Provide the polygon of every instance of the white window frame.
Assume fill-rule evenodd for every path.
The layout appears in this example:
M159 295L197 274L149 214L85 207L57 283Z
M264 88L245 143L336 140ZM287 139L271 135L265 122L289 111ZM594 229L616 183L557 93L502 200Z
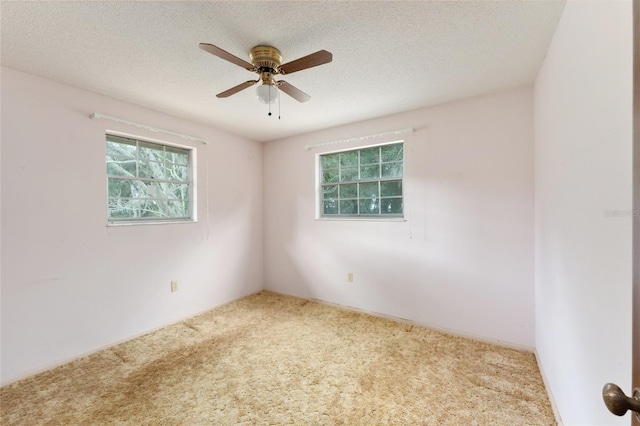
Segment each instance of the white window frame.
M405 221L406 203L405 182L404 178L405 174L405 140L397 140L387 142L335 150L319 153L315 155L316 180L316 220L329 220L382 221ZM323 183L323 179L322 156L363 150L397 144L403 144L402 172L402 176L398 177L381 177L374 179L360 180L360 159L358 162L358 179L348 183L363 183L372 182L401 181L402 191L400 197L402 201L402 213L394 214L385 214L381 213L373 214L324 214L324 201L323 186L345 184L342 182L331 183L327 184ZM357 198L359 203L360 198L358 193ZM380 158L380 165L382 165L382 159ZM337 198L338 204L341 198Z
M134 178L124 178L121 176L110 175L105 168L106 183L106 210L107 226L140 225L165 224L178 223L192 223L197 222L197 185L196 181L197 171L197 151L195 147L135 135L107 130L104 137L105 149L105 167L107 159L106 145L110 136L117 138L124 138L132 141L136 141L136 152L139 156L138 149L138 143L148 143L158 145L169 148L174 148L186 151L188 154L188 162L186 165L188 169L188 181L181 181L182 184L187 184L189 188L189 208L188 215L184 217L149 217L127 218L114 218L110 217L109 204L110 197L109 192L109 179L114 178L132 180L155 181L173 183L179 183L176 181L150 178L137 176ZM137 155L136 162L140 161Z

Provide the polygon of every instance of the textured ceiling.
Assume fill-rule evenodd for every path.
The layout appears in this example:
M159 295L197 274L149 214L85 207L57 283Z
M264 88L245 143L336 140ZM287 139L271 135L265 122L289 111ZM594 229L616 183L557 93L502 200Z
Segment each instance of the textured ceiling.
M1 2L1 61L2 65L101 93L203 123L259 141L267 141L352 122L529 84L534 80L549 45L564 6L564 1L510 1L222 1L208 2L94 1L76 2L49 1ZM283 94L281 100L281 119L267 116L267 106L255 100L255 87L221 100L214 95L256 75L197 48L200 42L212 43L248 61L248 50L261 43L280 48L285 63L322 49L333 52L333 63L287 75L286 80L313 97L303 105Z

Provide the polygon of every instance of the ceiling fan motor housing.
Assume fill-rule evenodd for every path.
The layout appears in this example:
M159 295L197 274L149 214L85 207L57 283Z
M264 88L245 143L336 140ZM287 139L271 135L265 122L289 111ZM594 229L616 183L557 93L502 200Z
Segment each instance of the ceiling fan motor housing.
M256 46L250 50L250 58L252 63L262 71L269 71L277 73L278 70L282 62L282 56L279 50L270 46ZM269 70L262 70L265 68Z

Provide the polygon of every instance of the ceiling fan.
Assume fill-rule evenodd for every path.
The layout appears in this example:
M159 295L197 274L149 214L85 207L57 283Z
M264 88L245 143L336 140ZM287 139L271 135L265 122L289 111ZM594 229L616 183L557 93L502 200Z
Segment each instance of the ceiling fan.
M293 61L283 64L281 52L274 47L262 45L253 47L249 53L250 63L216 46L206 43L200 43L199 47L203 50L237 65L259 75L259 80L249 80L216 95L219 98L226 98L256 84L261 83L257 88L257 96L260 101L266 104L276 103L278 99L278 89L300 102L306 102L310 100L310 96L299 89L283 80L276 81L274 76L288 74L332 62L332 54L324 49Z

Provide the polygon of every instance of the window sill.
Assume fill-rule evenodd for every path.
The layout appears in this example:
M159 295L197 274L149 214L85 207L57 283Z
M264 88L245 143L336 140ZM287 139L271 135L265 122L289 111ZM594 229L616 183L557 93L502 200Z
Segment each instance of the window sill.
M179 224L190 224L197 223L197 220L168 220L166 221L150 221L120 222L107 222L107 227L124 227L128 226L149 225L156 225Z
M319 217L315 219L318 221L349 221L372 222L407 222L407 219L402 217Z

